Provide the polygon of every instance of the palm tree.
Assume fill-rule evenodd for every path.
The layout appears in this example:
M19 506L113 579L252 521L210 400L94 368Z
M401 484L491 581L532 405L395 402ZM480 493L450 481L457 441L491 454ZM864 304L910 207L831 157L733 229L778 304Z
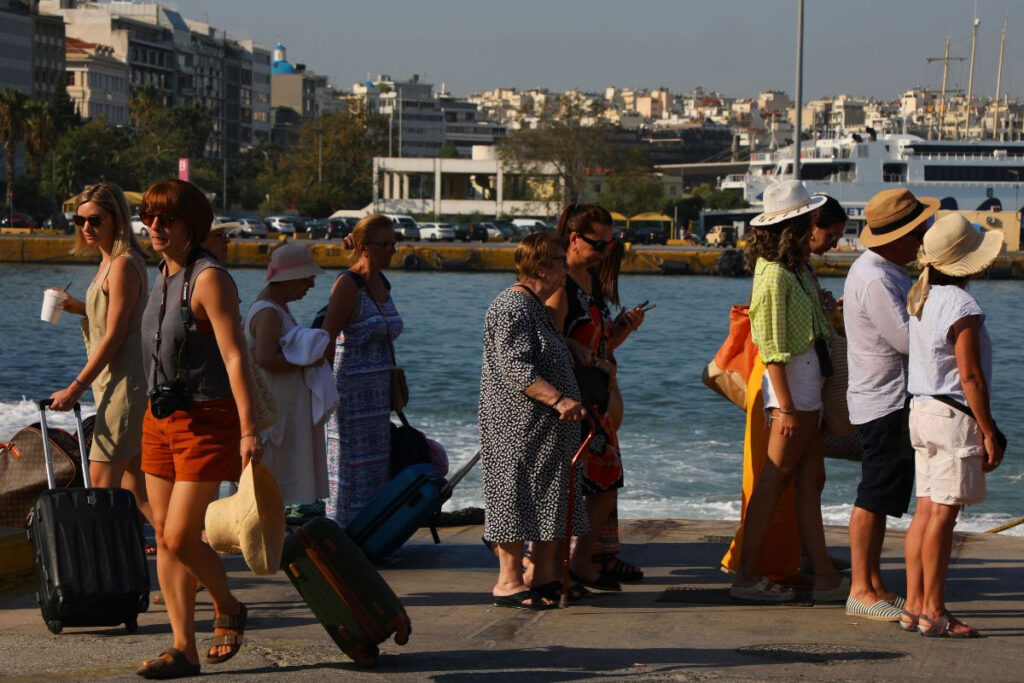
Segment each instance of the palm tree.
M6 202L9 207L13 207L13 189L15 148L22 139L24 134L24 122L27 97L19 91L12 88L6 88L0 95L0 144L2 144L5 156L6 188Z
M150 114L164 106L164 98L158 89L153 84L146 84L133 89L131 98L129 104L130 114L136 127L141 127Z
M55 120L52 105L48 102L37 102L33 101L28 103L25 111L23 136L26 147L26 164L29 175L34 178L38 178L40 169L55 133Z

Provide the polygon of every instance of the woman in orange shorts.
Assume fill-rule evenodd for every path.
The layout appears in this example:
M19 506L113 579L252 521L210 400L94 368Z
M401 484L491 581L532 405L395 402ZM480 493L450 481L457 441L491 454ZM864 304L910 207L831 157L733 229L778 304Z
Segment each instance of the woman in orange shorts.
M195 632L195 593L198 582L208 589L215 608L214 635L204 661L217 664L233 657L242 642L248 611L228 589L226 573L218 555L201 538L206 508L215 497L222 481L237 481L243 468L263 451L256 431L251 378L244 354L238 292L233 281L216 259L198 247L208 234L214 213L202 192L188 182L174 179L154 184L144 195L139 214L149 231L154 251L164 258L143 317L143 348L151 402L143 422L142 463L153 513L158 550L157 572L173 633L173 645L136 671L145 678L171 678L196 675L200 669Z

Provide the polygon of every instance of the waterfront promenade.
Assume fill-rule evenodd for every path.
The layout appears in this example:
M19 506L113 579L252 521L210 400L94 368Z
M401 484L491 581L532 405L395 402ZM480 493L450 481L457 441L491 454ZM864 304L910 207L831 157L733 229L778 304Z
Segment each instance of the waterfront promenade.
M623 521L625 556L642 564L649 577L641 584L626 585L624 594L603 595L567 609L537 613L490 607L488 595L496 575L496 561L480 542L481 527L441 528L442 544L434 546L423 531L381 570L405 604L414 627L407 646L384 643L378 670L360 670L337 650L283 574L260 578L246 571L239 557L227 558L232 584L251 609L246 644L235 658L221 666L203 665L204 675L227 681L342 680L532 681L639 680L1019 681L1024 671L1024 538L957 533L948 584L950 609L980 629L987 637L975 640L928 639L901 631L893 624L879 624L845 616L842 606L751 606L728 602L725 592L729 578L716 569L734 522L650 520ZM0 594L0 675L6 680L140 680L132 673L142 659L153 657L171 642L164 609L156 605L139 619L139 632L128 636L118 629L68 629L57 637L46 630L28 584ZM892 588L902 587L901 532L890 531L883 556L883 568ZM826 530L834 555L848 557L846 528L831 527ZM199 593L199 634L209 634L212 615L207 594ZM661 600L667 595L686 602Z

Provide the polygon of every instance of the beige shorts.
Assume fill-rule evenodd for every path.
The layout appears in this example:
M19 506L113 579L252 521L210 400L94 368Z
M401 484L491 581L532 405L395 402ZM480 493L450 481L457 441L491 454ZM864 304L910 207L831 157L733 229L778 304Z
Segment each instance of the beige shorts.
M985 477L982 468L985 454L982 435L974 419L938 401L914 399L911 405L909 428L911 441L915 451L915 459L918 497L929 497L933 503L948 505L976 504L982 502L986 492Z

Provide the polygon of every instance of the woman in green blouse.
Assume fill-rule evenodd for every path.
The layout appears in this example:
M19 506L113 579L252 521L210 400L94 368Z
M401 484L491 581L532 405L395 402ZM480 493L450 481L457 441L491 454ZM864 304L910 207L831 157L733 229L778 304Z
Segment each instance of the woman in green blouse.
M730 594L737 599L760 602L780 602L795 599L795 591L772 582L758 570L759 558L775 506L790 481L795 481L797 516L801 541L813 563L815 572L813 597L816 602L845 601L849 588L848 580L838 575L830 561L825 543L821 513L821 484L824 480L821 420L821 392L825 377L831 374L830 340L831 327L819 299L815 283L807 267L812 231L812 212L826 201L825 197L811 197L799 181L787 181L771 186L764 194L764 212L751 221L752 237L748 242L746 260L754 275L749 313L753 340L767 369L762 383L764 406L770 426L768 458L748 504L740 562Z

